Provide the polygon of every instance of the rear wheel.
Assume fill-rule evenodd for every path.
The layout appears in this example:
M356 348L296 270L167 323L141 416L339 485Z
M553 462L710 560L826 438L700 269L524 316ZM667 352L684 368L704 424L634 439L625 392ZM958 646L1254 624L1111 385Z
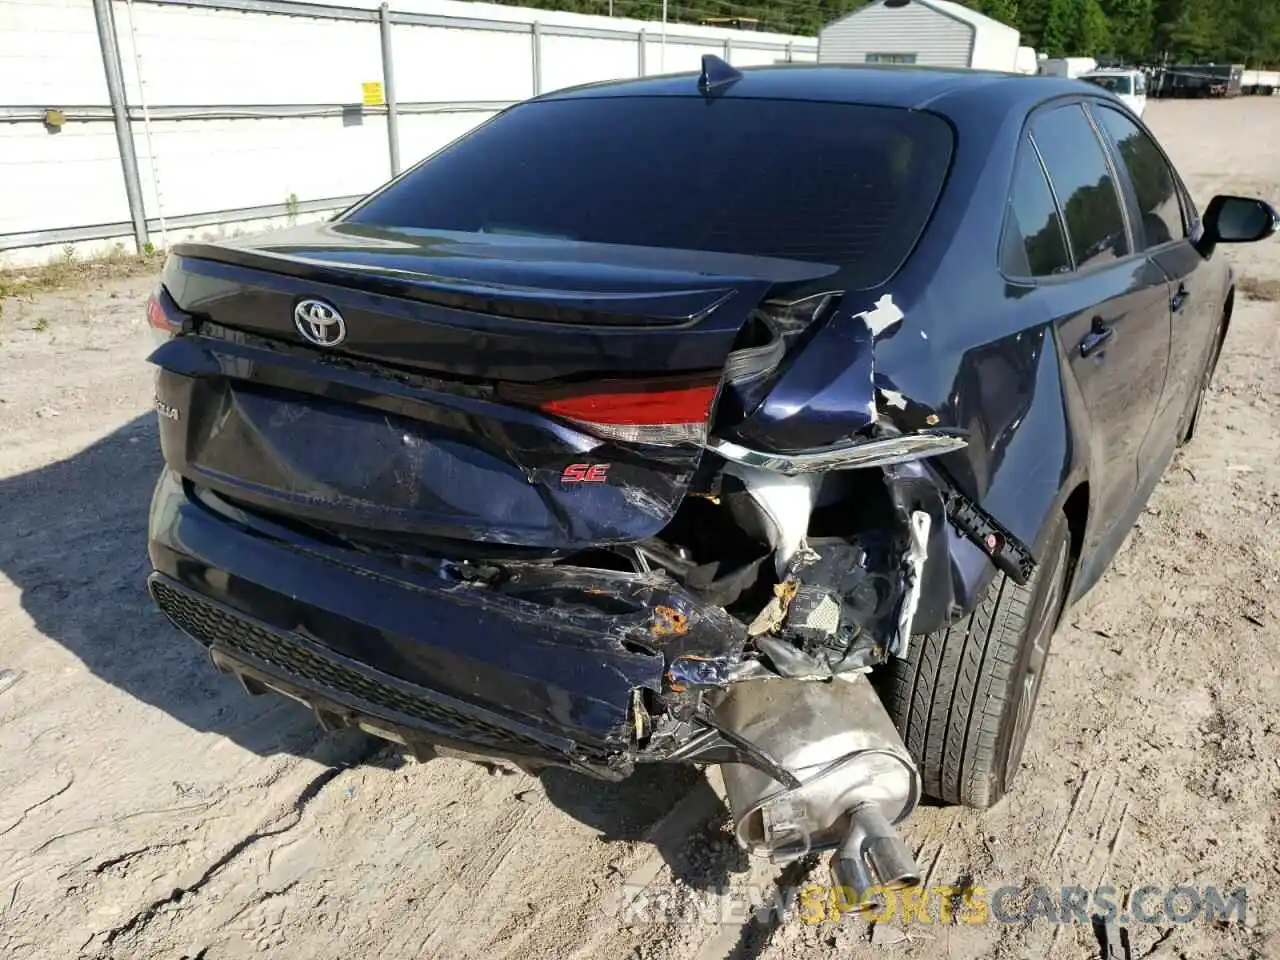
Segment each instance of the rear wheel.
M886 664L876 675L878 689L908 749L920 768L924 793L944 802L986 808L1003 798L1018 770L1044 673L1051 639L1065 599L1071 541L1065 517L1059 517L1052 531L1042 561L1025 587L998 572L983 600L970 615L948 628L912 639L908 658Z

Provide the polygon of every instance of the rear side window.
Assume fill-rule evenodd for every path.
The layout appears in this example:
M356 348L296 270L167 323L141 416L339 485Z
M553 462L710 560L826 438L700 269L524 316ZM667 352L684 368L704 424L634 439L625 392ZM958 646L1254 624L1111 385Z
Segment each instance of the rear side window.
M1062 229L1062 224L1039 159L1030 141L1024 139L1019 152L1005 220L1002 251L1002 268L1007 275L1015 277L1042 277L1071 271L1071 262Z
M1147 249L1185 237L1186 231L1175 175L1157 145L1130 119L1114 109L1098 106L1094 110L1094 115L1116 144L1116 148L1132 182L1143 224Z
M1129 244L1117 188L1100 141L1080 105L1072 104L1041 113L1032 120L1033 136L1062 209L1077 268L1084 268L1128 255Z
M692 97L599 97L533 102L517 106L461 138L355 208L345 221L403 228L530 235L600 243L701 250L817 261L850 266L863 286L881 282L894 272L914 245L940 194L954 145L951 127L936 115L893 108L812 102Z

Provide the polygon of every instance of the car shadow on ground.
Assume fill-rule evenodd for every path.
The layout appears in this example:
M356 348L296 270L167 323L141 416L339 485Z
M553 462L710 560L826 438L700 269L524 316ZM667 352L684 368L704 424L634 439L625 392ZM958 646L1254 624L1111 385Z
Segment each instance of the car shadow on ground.
M143 415L69 458L0 481L0 570L21 592L20 604L40 633L64 646L96 676L197 731L218 733L258 755L287 753L310 757L321 739L308 712L295 703L275 697L248 698L237 684L215 672L201 648L171 627L150 601L144 581L150 569L146 549L146 525L151 492L162 464L154 416Z
M151 602L144 583L150 568L146 550L147 517L152 489L162 465L154 414L143 415L69 458L0 481L0 570L21 592L20 604L40 633L63 646L99 678L197 731L217 734L258 755L291 754L331 764L359 761L397 767L400 754L349 732L326 736L305 707L279 696L248 697L236 681L215 671L201 647L172 627ZM554 769L540 777L550 801L570 815L598 830L603 842L653 839L677 876L691 885L715 885L734 867L732 855L713 865L699 851L697 832L669 840L649 837L653 824L700 781L709 790L698 771L673 767L644 767L630 780L613 784Z
M630 778L612 784L559 769L544 769L539 778L551 803L577 820L599 831L601 842L642 841L653 843L661 854L677 883L698 890L721 890L727 887L731 874L747 870L747 855L735 845L724 826L728 818L727 810L700 770L686 766L652 764L638 766Z
M723 914L715 914L705 898L697 907L681 897L679 890L663 889L664 878L646 876L633 881L636 887L622 890L623 898L638 897L620 909L620 922L697 924L705 935L716 924L740 922L730 943L724 943L726 960L755 960L769 948L787 913L782 908L802 885L817 882L820 855L814 853L775 869L770 888L731 891L730 876L749 870L749 856L733 841L730 814L703 774L692 768L652 765L639 767L626 782L602 785L565 771L551 769L540 776L548 796L556 806L601 831L601 840L647 840L657 846L677 886L726 895ZM696 812L692 817L665 816L679 802L682 811ZM638 887L642 882L650 885L642 891Z

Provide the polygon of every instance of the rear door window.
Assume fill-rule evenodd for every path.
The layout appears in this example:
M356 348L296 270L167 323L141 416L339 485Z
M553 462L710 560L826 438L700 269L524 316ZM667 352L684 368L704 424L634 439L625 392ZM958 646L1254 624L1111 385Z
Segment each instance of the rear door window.
M1116 153L1127 170L1136 196L1145 236L1145 245L1147 249L1184 238L1187 233L1184 212L1181 206L1177 178L1161 151L1152 139L1128 117L1119 111L1099 104L1093 108L1094 115L1116 145Z
M877 285L895 272L916 242L940 195L953 148L952 127L938 116L918 111L861 105L737 98L603 96L536 101L520 105L468 133L362 203L343 219L350 222L423 230L505 233L601 243L701 250L817 261L849 266L859 285Z
M1062 223L1038 156L1030 140L1024 138L1018 154L1014 178L1007 207L1002 249L1002 270L1012 277L1042 277L1069 272L1072 266L1063 231Z
M1082 269L1129 255L1131 249L1116 183L1103 147L1080 104L1071 104L1042 112L1032 119L1032 133L1062 210L1077 268Z

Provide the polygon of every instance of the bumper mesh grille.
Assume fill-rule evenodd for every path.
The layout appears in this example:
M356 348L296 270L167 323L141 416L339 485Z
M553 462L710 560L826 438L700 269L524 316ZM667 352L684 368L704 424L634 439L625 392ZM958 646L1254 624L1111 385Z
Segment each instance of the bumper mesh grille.
M272 667L281 680L292 681L322 696L329 690L425 723L432 731L464 742L544 756L555 753L551 747L535 738L501 726L423 696L418 697L320 655L285 633L270 630L195 596L155 580L150 584L153 597L164 614L180 629L206 645L249 656ZM596 751L581 751L587 757Z

